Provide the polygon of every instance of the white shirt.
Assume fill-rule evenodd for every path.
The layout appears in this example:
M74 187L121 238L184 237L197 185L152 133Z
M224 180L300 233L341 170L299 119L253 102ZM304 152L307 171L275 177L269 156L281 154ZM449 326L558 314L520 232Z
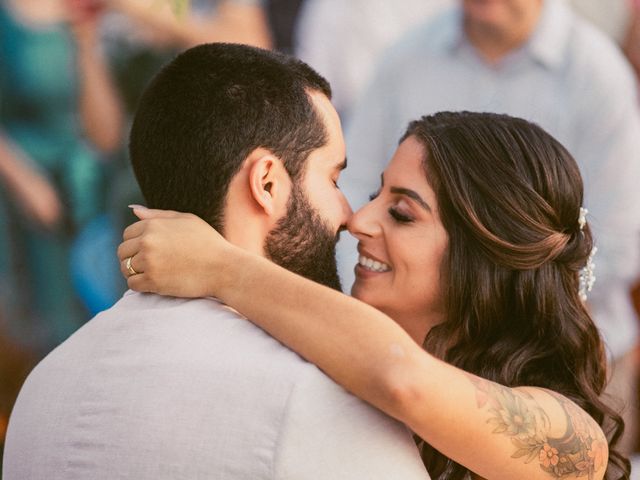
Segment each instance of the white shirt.
M97 316L44 359L29 376L13 410L6 439L3 474L5 480L63 480L80 479L103 480L190 480L203 479L246 480L429 479L408 429L344 391L321 372L235 312L212 299L187 300L128 292L115 306Z
M453 0L307 0L303 3L296 29L296 55L315 69L331 83L332 91L332 102L344 120L370 77L373 69L383 51L405 33L433 16L444 8L453 4Z
M384 56L347 129L348 167L340 184L355 208L362 206L368 195L379 187L379 175L385 167L409 121L441 110L464 110L497 112L525 118L539 124L565 145L577 160L583 176L590 223L599 249L595 258L597 282L589 297L595 319L613 356L618 358L637 344L638 328L628 291L638 272L640 217L640 126L634 77L625 60L610 40L571 11L564 2L546 0L538 25L527 43L494 67L483 61L466 38L462 26L462 11L458 8L447 12L406 36ZM352 270L356 260L354 241L341 241L338 252L342 277L346 286L353 277Z

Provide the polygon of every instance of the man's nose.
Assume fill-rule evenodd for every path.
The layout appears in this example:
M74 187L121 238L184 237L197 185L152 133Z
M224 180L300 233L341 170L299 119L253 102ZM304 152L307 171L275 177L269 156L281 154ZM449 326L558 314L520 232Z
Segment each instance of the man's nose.
M341 195L342 218L340 230L346 230L350 220L353 215L353 211L348 201L342 192Z

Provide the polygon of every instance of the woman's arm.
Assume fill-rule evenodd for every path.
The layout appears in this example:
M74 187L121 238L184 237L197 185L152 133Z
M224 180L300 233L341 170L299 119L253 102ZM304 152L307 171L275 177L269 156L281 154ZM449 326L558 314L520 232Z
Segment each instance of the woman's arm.
M417 345L402 328L381 312L357 300L288 272L263 258L252 255L228 243L204 222L191 215L169 214L168 218L145 220L128 228L118 254L122 261L133 255L132 265L140 274L127 278L132 289L184 296L215 296L238 310L266 331L316 365L349 391L406 424L432 446L485 478L518 479L545 479L592 473L593 478L603 478L607 462L607 443L598 425L583 411L560 395L538 388L508 388L471 375L434 358ZM154 216L153 210L139 215Z

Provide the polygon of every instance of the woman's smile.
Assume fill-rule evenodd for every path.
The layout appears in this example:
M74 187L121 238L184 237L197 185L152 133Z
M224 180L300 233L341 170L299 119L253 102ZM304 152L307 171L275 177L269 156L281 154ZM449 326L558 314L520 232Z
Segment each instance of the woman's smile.
M362 249L359 244L358 248L359 254L358 262L355 268L356 276L360 275L375 274L387 273L391 271L391 266L387 263L379 259Z

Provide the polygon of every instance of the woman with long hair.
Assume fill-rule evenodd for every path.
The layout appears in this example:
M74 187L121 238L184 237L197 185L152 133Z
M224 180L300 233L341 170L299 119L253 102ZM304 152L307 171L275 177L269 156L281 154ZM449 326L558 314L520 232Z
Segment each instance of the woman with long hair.
M414 433L428 472L435 479L491 478L510 479L564 478L629 479L629 463L614 448L623 428L620 417L600 398L606 383L606 364L601 340L582 299L592 283L592 238L583 207L583 187L578 167L569 153L552 137L532 123L503 115L447 112L424 117L410 124L370 203L352 215L348 229L359 241L359 256L352 298L298 276L226 242L216 231L192 214L135 209L142 221L129 227L118 253L131 289L187 297L216 296L321 369L349 391L406 424ZM133 258L136 275L126 274Z

